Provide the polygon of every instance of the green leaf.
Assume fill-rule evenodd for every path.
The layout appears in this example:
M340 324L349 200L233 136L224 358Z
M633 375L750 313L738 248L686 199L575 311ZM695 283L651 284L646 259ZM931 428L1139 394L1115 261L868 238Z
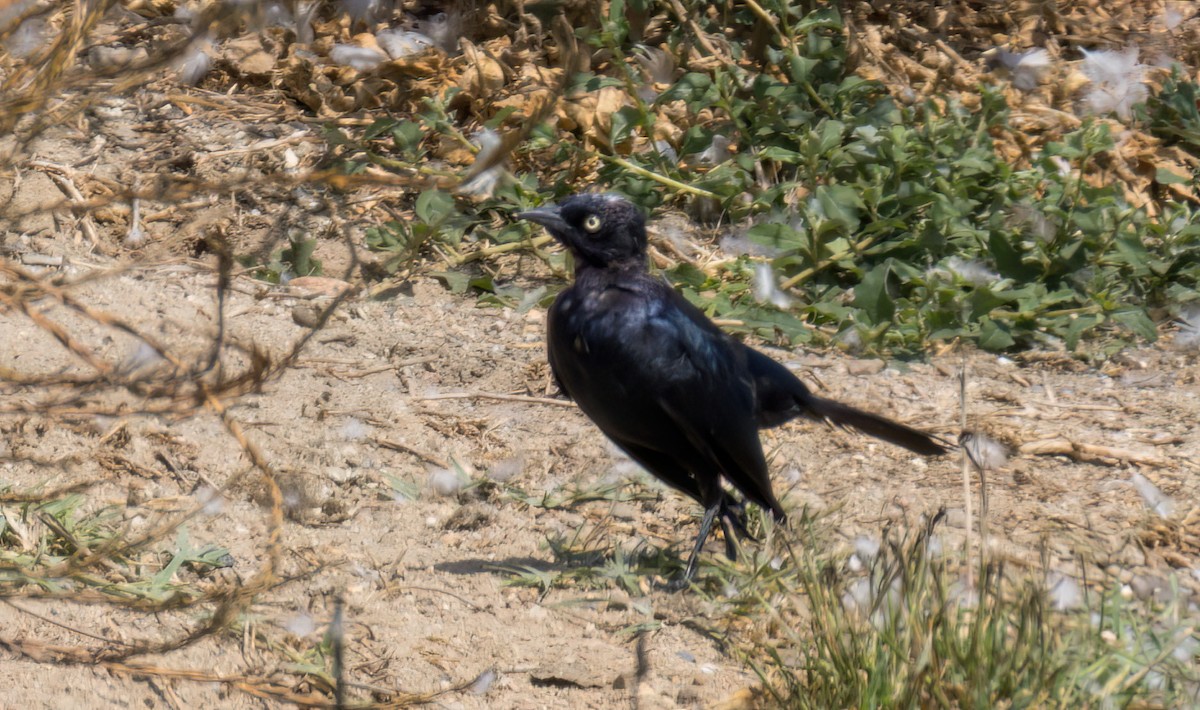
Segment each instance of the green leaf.
M660 104L678 100L682 100L690 104L705 101L715 100L717 95L711 78L707 73L691 72L686 74L659 97L657 102Z
M470 284L470 278L467 274L459 272L431 272L429 275L443 282L450 291L455 294L464 294Z
M669 274L673 282L679 284L683 284L694 289L699 289L704 287L708 281L708 276L701 270L697 267L687 262L681 262L678 266L672 269Z
M1187 184L1191 182L1191 178L1185 175L1181 175L1165 168L1160 167L1156 169L1156 181L1160 184Z
M821 185L816 188L816 197L826 217L840 225L847 231L852 232L857 231L860 224L859 211L863 206L858 190L846 185Z
M363 140L372 140L392 130L397 124L396 119L389 117L378 119L364 130L363 135Z
M784 163L795 163L800 162L802 156L799 152L776 146L769 146L759 152L759 158L762 160L772 160Z
M761 223L748 228L746 235L752 242L779 249L786 250L798 248L805 244L801 234L789 225L781 223Z
M630 138L633 131L642 122L642 112L634 106L625 106L612 115L611 141L613 145L619 144Z
M827 153L842 144L844 134L846 127L842 122L834 120L827 120L822 123L818 130L819 139L816 145L816 149L821 153Z
M1110 317L1115 321L1146 341L1151 342L1157 340L1157 330L1154 323L1143 309L1137 308L1132 308L1112 313Z
M282 251L280 257L282 264L290 266L292 272L298 276L306 276L319 275L322 271L322 263L312 257L317 243L315 239L294 238L290 243L290 247Z
M1001 351L1012 347L1016 342L1007 326L988 317L982 317L980 321L980 333L978 339L978 344L980 348L991 351Z
M888 290L888 283L891 272L891 261L887 260L867 273L854 290L853 306L863 311L870 320L872 324L876 324L892 320L895 313L895 304Z
M456 207L453 196L446 192L436 189L423 191L418 197L415 206L415 212L418 218L427 224L435 226L440 224L456 211Z
M403 153L412 153L417 150L425 136L425 131L421 123L414 121L403 121L394 124L391 128L392 139L396 148Z
M813 71L818 66L819 61L815 59L793 55L790 59L789 65L790 71L790 77L795 83L803 84L808 82Z
M1096 314L1081 314L1071 319L1064 335L1064 344L1068 350L1075 350L1081 336L1103 322L1103 316Z

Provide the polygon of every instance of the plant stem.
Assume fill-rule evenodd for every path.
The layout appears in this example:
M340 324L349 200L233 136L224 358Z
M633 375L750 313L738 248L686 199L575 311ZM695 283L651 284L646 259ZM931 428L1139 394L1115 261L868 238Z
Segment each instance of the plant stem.
M666 176L655 173L619 157L600 154L600 158L606 161L619 166L642 177L648 178L681 192L712 199L720 199L717 194L678 181Z

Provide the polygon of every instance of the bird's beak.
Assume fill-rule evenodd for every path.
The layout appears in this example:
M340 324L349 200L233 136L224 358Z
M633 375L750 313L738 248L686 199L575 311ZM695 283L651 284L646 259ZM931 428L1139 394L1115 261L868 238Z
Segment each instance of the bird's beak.
M551 206L520 212L514 215L517 219L527 220L543 226L554 236L565 235L571 231L569 226L562 217L559 208L555 206Z

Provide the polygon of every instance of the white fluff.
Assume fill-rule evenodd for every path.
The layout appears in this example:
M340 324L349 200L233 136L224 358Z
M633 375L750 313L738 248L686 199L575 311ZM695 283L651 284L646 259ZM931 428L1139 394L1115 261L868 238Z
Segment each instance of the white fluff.
M1161 517L1169 517L1174 511L1174 501L1141 473L1133 472L1129 480L1141 496L1148 507Z
M1010 52L1002 48L997 50L993 58L994 63L1007 69L1011 75L1013 86L1023 91L1030 91L1035 89L1051 66L1050 56L1045 49L1038 48L1029 50L1025 52Z
M1091 81L1091 85L1084 99L1084 106L1089 113L1098 114L1114 113L1123 120L1129 119L1134 105L1146 101L1148 90L1144 82L1147 67L1138 61L1139 50L1134 46L1123 51L1100 50L1093 52L1081 50L1084 56L1082 71Z
M442 468L430 470L428 482L429 486L436 494L447 497L456 495L463 487L463 483L458 474L454 470Z
M497 151L501 149L503 141L499 133L491 129L485 129L475 133L472 137L472 142L478 149L476 157L476 161L488 162L494 159Z
M365 438L370 432L370 427L361 420L353 417L346 419L341 429L340 433L342 438L348 441L357 441Z
M843 609L864 618L870 613L869 621L878 629L884 628L890 616L899 608L902 602L899 576L895 578L885 591L877 588L869 577L862 577L851 583L842 596ZM871 613L873 607L875 612Z
M843 607L848 611L864 616L870 609L873 597L870 580L864 577L856 580L849 585L842 596Z
M995 470L1004 466L1008 459L1008 452L1002 444L978 432L971 432L963 438L962 444L972 461L981 468L985 470Z
M195 495L198 503L202 506L201 513L207 516L213 516L221 514L224 509L224 499L221 492L206 485L202 485L196 490Z
M647 82L653 84L673 84L676 67L675 57L663 50L645 45L638 45L634 52L634 58L642 68Z
M868 563L872 561L878 556L881 546L879 541L870 537L864 536L859 536L854 541L855 554Z
M207 41L191 43L178 65L179 78L182 83L195 86L207 75L211 68L211 58L209 52L211 48L211 43Z
M1081 607L1084 600L1082 590L1077 581L1068 576L1053 572L1048 574L1046 582L1052 607L1058 611L1070 611Z
M126 247L134 248L139 247L145 243L147 236L141 225L140 214L140 200L135 198L131 202L131 211L130 224L123 242Z
M299 638L304 638L312 634L317 630L318 626L315 620L310 615L302 611L285 620L282 625L283 629L295 636Z
M792 307L792 297L780 290L775 279L775 270L767 263L754 264L754 299L760 303L769 303L782 311Z
M500 160L490 167L475 175L469 180L459 186L458 192L479 197L487 198L492 196L506 172L504 161ZM479 149L475 159L475 163L487 163L495 160L497 151L502 150L503 142L499 134L491 129L485 129L473 135L473 142Z
M261 22L264 27L287 27L293 24L294 21L290 11L280 2L276 1L263 4L261 11Z
M735 256L747 255L773 258L779 255L781 251L754 241L747 237L744 232L740 233L731 231L720 237L718 244L719 248L728 255Z
M137 344L124 360L123 368L128 374L143 373L167 362L154 347L144 341L139 340Z
M854 353L860 352L863 346L862 337L857 328L852 326L840 332L834 337L834 342L839 343L846 351Z
M494 463L489 469L488 474L492 480L502 482L507 481L520 474L525 469L525 460L523 456L518 455L513 457L501 460Z
M32 55L47 42L47 23L43 17L34 17L26 20L4 40L3 44L8 53L16 58L25 59Z
M375 49L344 44L335 44L330 53L331 60L339 65L348 66L359 71L371 71L387 60L387 56Z
M493 669L488 669L483 672L473 681L469 687L469 692L478 695L486 694L498 676Z
M928 537L926 543L926 552L929 557L934 558L940 557L944 550L944 546L941 537L935 534Z
M1158 18L1160 23L1166 30L1170 31L1176 29L1186 18L1184 11L1186 7L1184 3L1168 3L1164 9L1162 15Z
M955 257L951 257L947 262L947 268L961 279L977 286L984 286L1000 279L999 275L987 267L983 262Z
M376 34L376 40L379 46L393 59L401 59L421 54L434 46L434 41L426 35L414 31L386 30Z
M340 4L346 14L350 16L353 21L368 23L373 21L379 6L378 0L341 0Z
M461 31L461 19L457 15L453 16L445 12L441 12L417 23L418 30L431 39L437 47L450 54L457 53Z
M720 135L714 135L711 142L710 146L699 154L697 159L700 163L710 165L717 165L723 163L731 157L729 149L730 141L726 136Z
M312 22L320 5L319 0L312 0L309 2L301 2L297 3L296 8L295 29L297 37L297 43L303 45L308 45L312 43L315 37Z
M854 541L855 552L850 557L848 563L849 568L854 572L861 571L871 564L878 556L880 549L880 541L864 536L859 536Z
M1195 350L1200 348L1200 304L1193 304L1182 309L1177 321L1179 329L1174 339L1174 343L1178 348Z
M1038 239L1044 242L1051 242L1057 234L1058 228L1057 222L1048 216L1035 206L1030 204L1015 204L1012 209L1012 216ZM1060 168L1056 162L1056 168ZM1054 156L1052 160L1058 157Z
M945 260L941 266L930 270L928 276L948 275L977 287L986 286L1000 279L999 275L987 267L984 263L977 260L965 259L957 256L953 256Z
M670 143L665 140L656 140L652 143L655 149L664 159L673 164L678 163L678 152L672 147Z

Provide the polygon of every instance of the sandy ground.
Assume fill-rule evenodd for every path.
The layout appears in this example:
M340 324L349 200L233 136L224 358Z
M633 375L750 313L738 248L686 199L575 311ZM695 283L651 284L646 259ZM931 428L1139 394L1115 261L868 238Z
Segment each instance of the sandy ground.
M345 599L348 677L358 698L448 690L493 673L469 689L444 692L434 702L456 708L708 707L727 701L738 707L758 681L720 642L766 624L766 619L734 620L720 592L670 594L647 583L638 595L619 588L548 590L510 586L514 568L559 569L546 539L587 531L607 546L688 548L699 511L622 460L577 409L552 400L542 346L545 312L479 307L474 297L453 295L436 279L418 276L386 300L349 299L306 346L296 364L255 392L227 402L233 417L281 478L288 515L283 529L282 584L262 594L231 631L146 660L160 667L272 679L300 693L310 688L294 669L320 641L338 595ZM989 478L991 547L1017 565L1081 575L1099 587L1124 582L1197 589L1197 550L1179 541L1150 548L1158 519L1129 480L1137 472L1169 496L1180 520L1199 496L1200 386L1197 354L1163 345L1121 354L1097 371L1058 353L1005 359L983 354L968 356L970 424L1015 446L1052 439L1074 443L1077 455L1017 455ZM102 392L71 411L39 412L44 392L13 387L0 408L0 489L25 492L89 480L85 508L110 506L132 533L208 501L186 527L190 545L228 548L234 565L221 573L248 579L264 560L268 512L245 454L211 409L180 417L94 411L102 405L136 406L134 395ZM83 302L150 332L183 357L198 358L216 326L212 260L195 248L199 233L215 224L245 251L276 238L294 223L317 235L333 230L360 244L365 223L337 209L312 205L310 195L297 190L226 196L148 222L145 245L126 246L127 212L99 222L94 245L66 212L32 209L61 195L44 170L30 165L0 186L9 219L0 255L19 263L66 255L64 266L38 267ZM860 436L801 421L763 435L784 506L820 512L836 548L851 551L855 540L948 508L947 541L961 537L965 521L958 459L923 460ZM136 103L114 99L81 123L45 135L33 154L76 171L76 178L130 184L150 163L186 153L213 175L245 167L242 150L265 136L295 135L296 125L269 122L249 127L219 112L189 114L150 91ZM0 644L0 707L245 707L271 704L221 684L48 663ZM909 364L854 359L835 353L770 350L824 393L954 438L958 431L958 355ZM18 598L0 607L0 642L25 641L89 647L176 635L196 621L199 610L146 615L93 604ZM280 356L306 335L308 301L297 291L241 277L225 305L230 338ZM42 377L88 370L50 334L17 309L0 306L0 372ZM130 338L41 299L35 309L65 324L95 356L120 367L153 371L163 365ZM639 498L542 509L518 501L505 486L536 494L600 487L610 481ZM455 461L474 479L498 483L445 494L445 466ZM339 241L324 237L319 252L332 276L347 262ZM535 286L554 277L515 259L507 276ZM268 162L313 149L316 141L303 137L269 151ZM166 553L176 549L174 534L154 545ZM211 492L236 477L240 482L214 499Z

